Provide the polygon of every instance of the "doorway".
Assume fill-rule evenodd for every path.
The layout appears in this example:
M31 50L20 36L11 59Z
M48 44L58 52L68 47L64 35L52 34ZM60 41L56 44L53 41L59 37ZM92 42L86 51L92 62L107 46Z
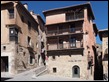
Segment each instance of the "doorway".
M1 72L8 72L8 56L4 57L1 57Z
M63 40L61 39L59 39L59 49L63 49Z
M73 73L73 77L75 77L79 78L80 76L80 70L79 66L73 66L72 71Z

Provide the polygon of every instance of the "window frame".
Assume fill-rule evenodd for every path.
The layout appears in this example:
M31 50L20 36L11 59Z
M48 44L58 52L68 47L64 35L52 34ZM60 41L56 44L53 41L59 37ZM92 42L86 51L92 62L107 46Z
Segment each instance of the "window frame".
M8 13L9 19L14 19L14 8L10 8L12 9L8 9Z

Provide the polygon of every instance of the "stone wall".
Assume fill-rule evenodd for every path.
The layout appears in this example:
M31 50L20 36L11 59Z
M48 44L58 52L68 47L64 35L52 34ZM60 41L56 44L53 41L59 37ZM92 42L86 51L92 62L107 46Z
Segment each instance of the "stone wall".
M49 56L48 61L49 67L48 65L49 71L49 73L56 75L64 76L65 77L69 77L73 78L73 69L72 71L73 66L77 66L75 65L79 66L80 70L80 78L83 79L87 79L88 78L87 71L87 64L86 57L81 55L82 54L77 54L73 55L75 54L69 56L68 54L63 56L63 55L60 54L60 56L55 56L55 59L52 58L52 56ZM57 72L55 73L53 73L53 68L56 68L57 70Z

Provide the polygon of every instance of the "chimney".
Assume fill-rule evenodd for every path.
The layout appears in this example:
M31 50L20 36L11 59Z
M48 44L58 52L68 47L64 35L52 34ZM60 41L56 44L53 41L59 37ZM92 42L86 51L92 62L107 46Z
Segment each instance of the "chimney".
M31 15L34 15L34 11L32 9L30 12Z
M23 4L26 9L28 10L28 5L29 4L25 3Z

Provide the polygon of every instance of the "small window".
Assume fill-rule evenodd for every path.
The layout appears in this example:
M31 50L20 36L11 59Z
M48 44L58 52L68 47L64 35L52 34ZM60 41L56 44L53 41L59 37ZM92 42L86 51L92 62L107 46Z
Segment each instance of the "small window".
M66 21L69 21L74 19L74 13L67 13L66 16Z
M35 63L34 60L35 60L34 53L29 51L30 57L30 61L29 59L30 64L34 64Z
M30 54L30 64L34 63L33 62L33 58Z
M70 40L70 45L71 49L72 47L76 47L76 38L75 37L71 37Z
M53 73L56 73L57 71L57 69L55 68L53 68Z
M13 19L14 17L14 9L8 9L9 15L9 19Z
M52 59L55 60L55 56L52 56Z
M37 49L39 47L37 42L36 45Z
M88 54L90 54L90 51L88 51Z
M17 38L18 34L18 29L13 27L14 28L10 28L9 30L10 32L10 36L16 36Z
M8 9L9 14L10 13L14 13L14 9Z
M3 46L3 50L6 50L6 46Z
M75 24L71 24L73 25L70 25L70 30L71 32L75 32Z
M28 20L28 29L31 29L31 24Z
M31 39L28 35L28 46L30 43Z

